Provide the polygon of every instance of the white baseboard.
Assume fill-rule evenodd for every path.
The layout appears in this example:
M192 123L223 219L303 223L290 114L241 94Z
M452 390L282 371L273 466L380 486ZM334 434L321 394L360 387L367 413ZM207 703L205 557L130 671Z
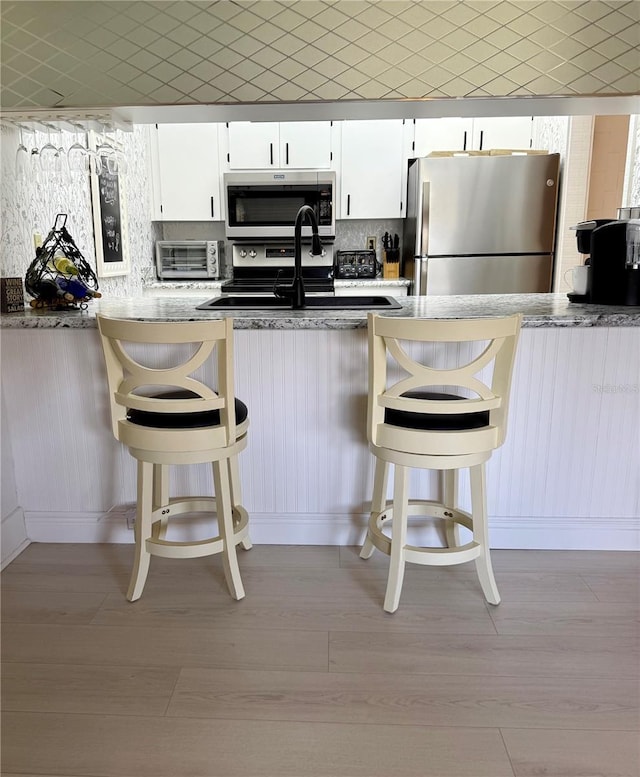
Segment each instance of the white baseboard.
M606 518L492 517L490 521L491 547L509 549L640 550L640 518ZM284 514L250 513L250 532L252 541L256 544L317 545L359 545L363 540L367 519L366 515ZM38 513L25 513L27 537L32 542L89 543L133 543L133 532L127 525L126 517L121 513ZM204 537L208 533L203 521L185 522L174 521L169 535L176 539L192 539Z
M25 523L25 518L22 508L18 507L11 513L2 519L1 528L1 538L2 556L0 569L3 569L25 549L29 545L29 541Z

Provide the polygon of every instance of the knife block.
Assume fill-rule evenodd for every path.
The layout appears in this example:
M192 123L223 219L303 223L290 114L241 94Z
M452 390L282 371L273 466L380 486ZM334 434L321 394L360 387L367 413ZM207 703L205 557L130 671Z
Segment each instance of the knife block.
M383 279L396 279L400 277L399 249L387 249L383 251Z

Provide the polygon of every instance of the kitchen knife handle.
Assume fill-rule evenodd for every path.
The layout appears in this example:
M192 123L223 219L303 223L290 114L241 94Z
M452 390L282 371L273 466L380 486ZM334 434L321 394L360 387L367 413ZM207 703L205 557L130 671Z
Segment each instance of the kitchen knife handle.
M273 143L270 143L270 164L273 165Z
M215 197L211 196L210 201L211 214L212 220L214 217L214 198Z
M347 216L350 215L350 194L348 194L347 197Z

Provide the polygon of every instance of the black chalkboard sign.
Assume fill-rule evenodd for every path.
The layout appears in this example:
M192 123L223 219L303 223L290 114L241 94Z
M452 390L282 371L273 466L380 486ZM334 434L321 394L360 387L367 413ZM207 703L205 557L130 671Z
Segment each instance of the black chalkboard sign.
M103 170L98 177L101 231L103 254L103 262L107 264L123 262L122 226L121 221L119 176L106 171L103 164Z
M128 243L123 178L116 173L111 173L103 161L99 175L92 169L91 176L91 185L97 270L100 277L128 274L129 270ZM91 148L95 149L96 145L95 135L89 139Z

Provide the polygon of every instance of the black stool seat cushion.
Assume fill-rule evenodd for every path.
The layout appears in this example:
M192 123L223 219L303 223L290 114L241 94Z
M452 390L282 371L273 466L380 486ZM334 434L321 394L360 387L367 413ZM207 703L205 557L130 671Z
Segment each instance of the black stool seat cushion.
M130 408L127 412L127 420L138 425L157 428L174 429L184 429L214 427L220 425L220 410L215 410L190 413L174 413L143 411ZM188 390L176 390L153 395L154 398L171 399L182 399L195 398L200 396ZM239 399L235 399L236 425L242 424L248 418L248 410L245 404Z
M461 431L485 427L489 425L489 411L482 411L469 413L451 414L442 414L410 412L387 408L385 412L385 423L403 428L430 431ZM418 390L404 392L401 396L408 398L436 400L461 400L465 397L447 393L441 393Z

